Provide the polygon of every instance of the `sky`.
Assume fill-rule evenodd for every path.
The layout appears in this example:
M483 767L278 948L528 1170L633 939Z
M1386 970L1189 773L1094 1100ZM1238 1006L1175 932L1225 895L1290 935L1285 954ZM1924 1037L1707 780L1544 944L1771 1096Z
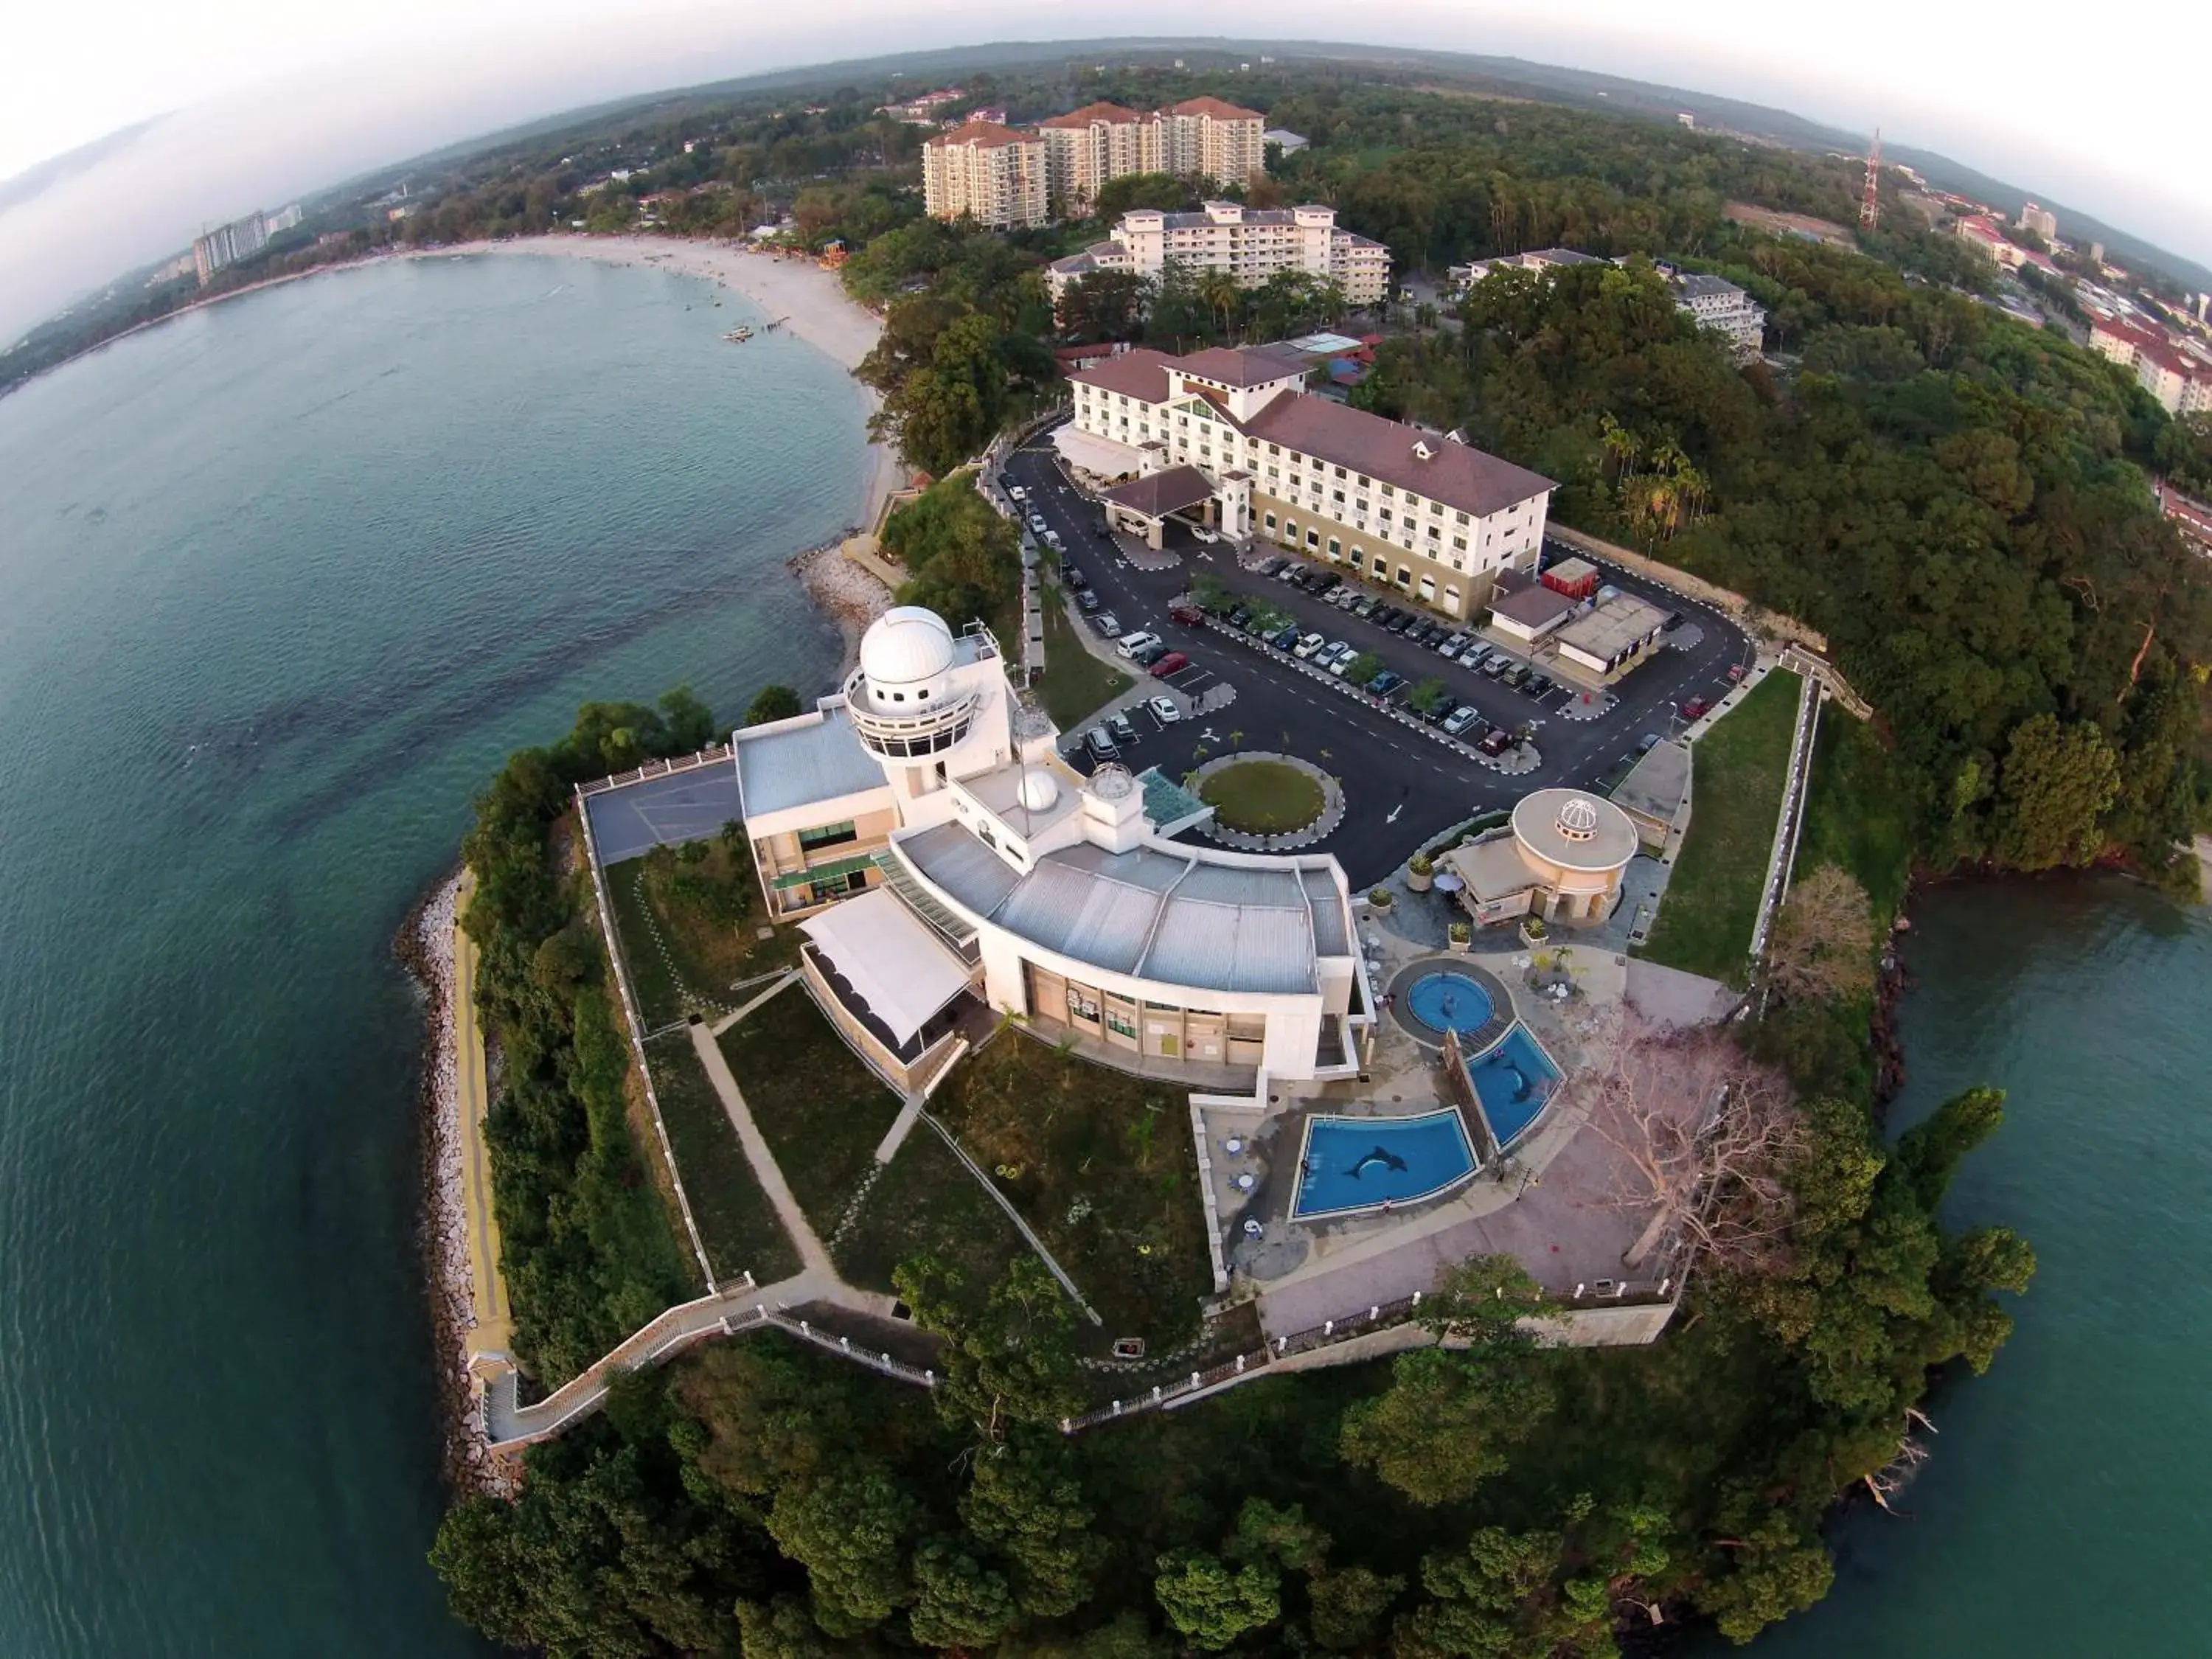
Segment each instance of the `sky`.
M1231 34L1421 46L1525 58L1762 102L1856 132L1881 126L1887 141L1933 149L2212 264L2212 185L2196 100L2156 85L2160 64L2190 58L2208 38L2197 6L2178 0L2136 0L2123 29L2039 23L2033 8L2002 11L1963 0L1863 0L1851 9L1717 1L1658 8L1623 0L1395 0L1388 8L1348 8L1340 0L1122 0L1109 9L1071 0L817 0L785 11L726 0L16 0L0 58L0 179L151 116L167 118L134 144L0 216L0 340L125 269L184 246L197 229L425 150L587 102L781 68L925 47L1098 36Z

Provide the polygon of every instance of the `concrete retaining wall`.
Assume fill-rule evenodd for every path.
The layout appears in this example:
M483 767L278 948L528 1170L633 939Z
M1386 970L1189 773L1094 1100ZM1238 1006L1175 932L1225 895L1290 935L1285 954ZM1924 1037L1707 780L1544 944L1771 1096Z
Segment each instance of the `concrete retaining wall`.
M1695 600L1723 611L1755 633L1775 640L1797 641L1825 654L1827 647L1823 634L1793 617L1763 609L1741 595L1642 554L1553 521L1547 526L1547 533L1594 557L1605 560Z

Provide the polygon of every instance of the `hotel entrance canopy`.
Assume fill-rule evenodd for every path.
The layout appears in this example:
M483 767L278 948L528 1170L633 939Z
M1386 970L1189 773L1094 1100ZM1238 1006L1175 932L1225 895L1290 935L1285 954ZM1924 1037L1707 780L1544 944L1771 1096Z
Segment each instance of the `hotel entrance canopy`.
M854 896L799 923L800 928L902 1047L912 1042L926 1024L969 985L969 968L890 890L877 889Z

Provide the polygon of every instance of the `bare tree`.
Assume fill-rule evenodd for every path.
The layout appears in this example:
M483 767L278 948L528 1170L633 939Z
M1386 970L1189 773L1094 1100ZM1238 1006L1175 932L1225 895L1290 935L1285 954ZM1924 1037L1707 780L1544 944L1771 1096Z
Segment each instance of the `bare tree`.
M1626 1008L1594 1035L1593 1051L1601 1057L1581 1073L1573 1089L1591 1133L1614 1154L1594 1206L1632 1213L1651 1212L1649 1223L1622 1258L1627 1267L1637 1267L1670 1235L1686 1240L1692 1249L1739 1267L1770 1266L1779 1257L1791 1215L1782 1173L1804 1145L1805 1133L1788 1084L1779 1071L1751 1059L1723 1027L1665 1027Z
M1771 928L1765 971L1767 985L1787 1001L1805 1000L1848 1002L1871 992L1874 984L1873 930L1869 898L1862 884L1841 867L1825 864L1792 888Z

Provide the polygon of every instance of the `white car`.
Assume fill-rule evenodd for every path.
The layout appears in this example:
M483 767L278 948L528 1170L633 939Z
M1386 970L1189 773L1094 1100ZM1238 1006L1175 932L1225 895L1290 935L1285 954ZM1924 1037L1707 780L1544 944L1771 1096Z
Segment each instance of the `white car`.
M1063 543L1057 532L1048 529L1043 534L1043 539L1046 544L1056 552L1063 550Z
M1043 535L1048 528L1047 522L1041 514L1031 514L1029 523L1032 532L1040 536Z
M1304 636L1293 649L1292 654L1298 659L1310 659L1325 643L1323 637L1317 633L1309 633Z
M1194 526L1190 532L1194 539L1202 544L1218 544L1220 538L1217 533L1210 530L1201 527Z
M1182 719L1181 711L1172 699L1163 695L1149 699L1147 706L1162 726L1176 724Z
M1011 500L1022 502L1027 499L1026 491L1022 486L1016 485L1010 488L1008 494Z
M1115 649L1118 655L1126 659L1133 659L1137 653L1152 645L1162 643L1158 635L1149 631L1139 630L1122 636L1116 641Z
M1333 676L1342 678L1348 667L1359 653L1351 645L1340 643L1334 647L1326 665Z

